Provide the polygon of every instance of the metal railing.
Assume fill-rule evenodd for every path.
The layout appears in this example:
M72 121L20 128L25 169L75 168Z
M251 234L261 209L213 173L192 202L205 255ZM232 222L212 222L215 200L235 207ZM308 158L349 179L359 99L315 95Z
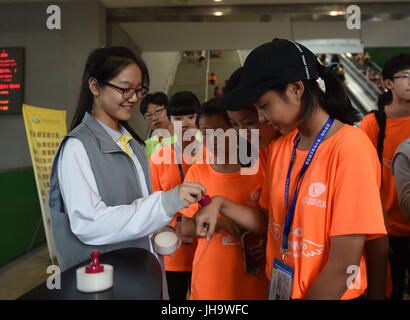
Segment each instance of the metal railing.
M356 66L345 54L340 54L340 59L341 63L346 70L353 77L373 100L377 101L378 97L383 92L378 88L370 81L365 77L365 76Z

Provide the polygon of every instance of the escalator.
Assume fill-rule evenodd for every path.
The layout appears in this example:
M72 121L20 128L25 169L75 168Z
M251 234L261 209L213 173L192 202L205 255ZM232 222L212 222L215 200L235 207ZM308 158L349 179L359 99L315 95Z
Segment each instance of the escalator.
M371 111L377 109L377 104L378 96L383 92L366 78L349 57L349 56L345 54L339 55L340 61L341 66L345 69L345 77L346 89L353 106L364 116Z

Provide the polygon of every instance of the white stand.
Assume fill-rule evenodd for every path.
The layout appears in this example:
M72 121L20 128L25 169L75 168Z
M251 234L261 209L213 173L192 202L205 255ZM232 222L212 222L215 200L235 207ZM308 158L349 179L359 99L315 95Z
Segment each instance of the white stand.
M88 293L104 291L112 287L113 285L113 273L114 269L113 266L104 264L104 271L99 273L85 273L85 266L77 269L76 273L76 277L77 289L82 292Z

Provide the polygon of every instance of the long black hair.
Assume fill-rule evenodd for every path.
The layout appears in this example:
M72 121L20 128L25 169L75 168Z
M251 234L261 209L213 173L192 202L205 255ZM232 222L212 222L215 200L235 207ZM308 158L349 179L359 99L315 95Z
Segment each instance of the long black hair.
M125 47L108 47L95 49L89 56L86 63L83 75L77 109L72 121L70 130L72 130L81 123L86 112L91 114L94 101L94 97L89 88L89 79L94 78L97 80L100 86L104 86L104 83L109 81L114 78L125 68L132 63L134 63L141 69L142 75L142 83L145 87L149 88L149 76L147 68L143 60L137 56L129 49ZM143 144L145 143L130 126L126 121L119 121L120 124L138 141Z
M303 80L304 88L304 92L302 97L303 101L302 111L299 117L299 120L307 117L312 114L315 106L314 102L316 98L321 107L332 117L344 123L351 125L360 120L360 113L353 107L344 87L335 72L318 62L318 74L320 78L324 80L325 86L325 91L324 93L315 79L307 80ZM283 96L287 90L288 83L285 83L273 86L271 90L278 92Z
M377 110L374 110L370 112L375 114L375 116L376 120L379 126L379 130L377 147L377 151L380 163L383 164L382 159L384 144L385 133L387 116L384 110L386 105L388 105L392 103L392 94L390 90L388 91L383 93L379 95L377 102Z

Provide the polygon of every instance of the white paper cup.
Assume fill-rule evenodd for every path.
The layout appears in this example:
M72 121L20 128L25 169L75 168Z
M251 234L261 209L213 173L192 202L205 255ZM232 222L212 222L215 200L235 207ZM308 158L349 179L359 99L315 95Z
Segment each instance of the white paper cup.
M173 254L176 250L178 239L174 232L165 231L156 235L154 239L154 247L156 252L161 255L169 255Z
M77 289L82 292L88 293L104 291L112 287L113 285L113 272L114 268L110 265L104 264L104 271L99 273L85 273L85 266L80 268L76 270L76 277Z

